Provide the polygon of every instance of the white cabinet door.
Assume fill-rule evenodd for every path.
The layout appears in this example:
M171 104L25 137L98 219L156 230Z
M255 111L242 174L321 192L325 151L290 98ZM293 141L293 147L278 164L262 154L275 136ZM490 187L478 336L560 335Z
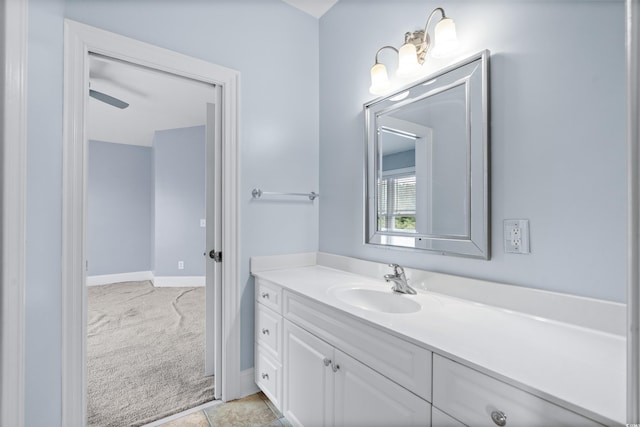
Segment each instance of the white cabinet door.
M290 322L285 319L284 328L284 351L283 364L284 368L283 415L294 425L312 427L333 426L333 388L334 374L332 370L333 347Z
M335 370L335 425L348 427L355 426L419 426L426 427L430 426L430 415L431 405L427 402L358 361L336 349L335 365L331 371Z
M434 407L433 406L432 411L431 423L433 427L466 427L465 424L460 422Z

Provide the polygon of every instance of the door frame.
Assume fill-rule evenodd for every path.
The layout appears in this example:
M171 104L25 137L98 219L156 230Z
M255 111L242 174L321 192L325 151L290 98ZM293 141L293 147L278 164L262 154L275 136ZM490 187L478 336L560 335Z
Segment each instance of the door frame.
M72 427L85 425L87 415L86 368L86 331L87 311L85 279L86 275L86 216L87 161L85 119L87 115L89 78L89 52L106 56L220 86L222 90L222 234L224 261L222 268L222 347L221 398L226 401L240 397L240 329L237 320L240 311L239 280L240 271L239 188L239 72L179 53L70 20L64 19L64 117L63 121L62 290L62 425Z
M640 259L640 124L638 120L640 113L640 55L638 51L640 47L640 0L625 0L626 70L627 102L627 233L628 240L627 247L627 376L627 423L640 423L640 267L639 263Z
M3 82L0 92L2 108L0 114L1 151L0 158L1 189L0 214L2 226L0 248L1 259L0 264L0 315L0 425L20 427L24 425L24 410L25 298L26 224L27 90L28 0L0 1L0 72Z

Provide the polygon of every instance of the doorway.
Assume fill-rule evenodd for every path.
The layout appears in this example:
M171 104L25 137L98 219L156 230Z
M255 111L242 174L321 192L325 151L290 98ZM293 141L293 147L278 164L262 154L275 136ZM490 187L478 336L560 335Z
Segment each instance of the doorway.
M215 290L220 288L219 270L214 259L202 257L207 248L219 248L221 198L216 184L221 181L219 161L220 131L220 87L107 57L89 53L90 96L85 126L87 134L87 286L87 363L88 425L117 425L146 423L205 403L221 396L214 388L216 324Z
M212 301L207 301L207 305L215 305L216 321L208 322L207 327L217 329L214 352L218 357L207 358L208 369L215 368L216 395L224 401L240 397L239 342L237 279L239 275L239 242L237 189L239 184L237 128L238 73L229 69L69 20L65 20L64 162L63 167L63 302L62 306L63 322L62 340L63 362L62 425L83 426L87 419L86 372L87 294L84 286L87 266L86 234L87 230L87 137L86 128L89 94L89 54L95 54L215 86L220 89L219 104L208 108L207 117L214 120L218 107L219 137L220 143L216 148L222 178L212 182L218 187L222 210L218 213L221 226L216 238L220 247L208 247L205 252L224 253L224 263L215 263L214 271L220 278L220 286L211 293ZM207 151L207 157L216 155Z

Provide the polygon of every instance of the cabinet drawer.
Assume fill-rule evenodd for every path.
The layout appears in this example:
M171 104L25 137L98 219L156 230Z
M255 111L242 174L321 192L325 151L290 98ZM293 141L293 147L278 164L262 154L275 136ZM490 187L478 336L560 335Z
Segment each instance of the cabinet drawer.
M282 411L281 403L282 389L282 365L270 356L260 344L256 342L255 378L255 382L279 411Z
M281 362L282 336L282 317L278 314L260 304L257 304L256 317L256 341L266 349L271 352L273 357L278 361Z
M493 427L497 425L518 426L601 426L598 423L479 372L435 354L433 360L433 404L446 413L467 425ZM502 415L505 419L501 420Z
M431 352L337 310L298 295L285 291L283 295L283 312L285 317L300 326L339 349L429 402L431 401Z
M260 278L256 278L255 288L256 296L256 301L270 308L280 314L282 313L281 304L282 290L280 286L266 280Z

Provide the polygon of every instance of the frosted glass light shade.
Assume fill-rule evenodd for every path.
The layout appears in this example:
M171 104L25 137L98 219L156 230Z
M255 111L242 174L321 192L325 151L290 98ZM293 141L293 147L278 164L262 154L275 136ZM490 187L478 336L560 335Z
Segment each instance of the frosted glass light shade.
M439 21L434 30L434 45L432 51L432 55L437 58L449 56L455 52L459 44L456 33L455 22L450 18L444 18Z
M396 72L396 75L401 78L414 76L418 72L420 68L420 64L418 62L416 47L413 43L405 43L399 50L398 68Z
M385 65L377 63L371 69L371 85L369 89L370 93L376 95L382 95L388 92L391 87L391 84L389 80L387 71Z

